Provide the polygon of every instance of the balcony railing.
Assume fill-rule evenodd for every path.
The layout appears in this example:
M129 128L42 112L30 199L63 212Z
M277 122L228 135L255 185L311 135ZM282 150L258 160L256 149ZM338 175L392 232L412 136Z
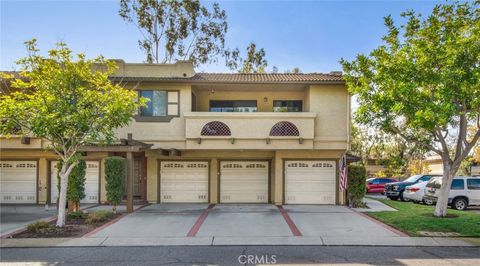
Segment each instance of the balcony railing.
M313 146L314 130L316 114L307 112L284 113L270 112L236 113L196 112L184 113L186 125L185 125L187 144L187 149L311 149Z

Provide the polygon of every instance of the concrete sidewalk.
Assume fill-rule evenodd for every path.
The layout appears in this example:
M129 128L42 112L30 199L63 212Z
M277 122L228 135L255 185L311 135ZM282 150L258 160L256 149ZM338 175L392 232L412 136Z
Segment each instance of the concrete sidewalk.
M377 200L371 198L365 197L363 200L366 204L368 208L352 208L356 211L361 212L372 212L391 211L397 211L397 210Z
M372 237L368 238L362 237L307 237L309 236L297 237L290 236L288 237L147 237L129 238L123 237L67 238L24 239L0 239L0 248L15 247L89 247L112 246L218 246L241 245L307 245L330 246L340 246L344 245L353 246L431 246L435 247L446 246L456 247L461 246L474 246L474 245L459 239L431 237Z

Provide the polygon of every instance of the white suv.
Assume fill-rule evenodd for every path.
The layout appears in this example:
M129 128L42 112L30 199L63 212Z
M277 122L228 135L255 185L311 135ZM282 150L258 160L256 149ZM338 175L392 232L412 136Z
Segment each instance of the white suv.
M480 205L480 177L458 176L459 177L454 177L449 194L448 202L451 207L458 210L465 210L469 206L476 205ZM424 200L436 202L438 197L439 191L442 181L442 177L433 177L427 184L425 190Z

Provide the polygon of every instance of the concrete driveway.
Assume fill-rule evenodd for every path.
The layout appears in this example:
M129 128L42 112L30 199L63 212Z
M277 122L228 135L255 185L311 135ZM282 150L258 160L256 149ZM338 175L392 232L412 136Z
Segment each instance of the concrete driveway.
M400 237L397 233L348 208L341 206L309 205L287 205L280 208L274 205L264 204L221 204L208 208L208 205L200 204L153 204L124 217L117 222L89 235L90 238L175 238L202 239L210 241L229 241L229 239L258 239L273 238L280 239L304 237L304 239L339 238L359 237L363 238L376 237Z
M24 204L0 204L0 235L8 234L38 220L52 217L56 215L56 208L50 208L46 211L44 205Z

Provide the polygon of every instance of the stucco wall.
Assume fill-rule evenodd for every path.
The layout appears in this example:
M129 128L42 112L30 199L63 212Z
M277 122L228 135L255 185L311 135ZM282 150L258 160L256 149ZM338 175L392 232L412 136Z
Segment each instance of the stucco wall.
M153 90L178 90L180 93L180 117L175 117L169 122L136 122L133 118L128 126L116 130L116 135L120 138L126 138L128 133L132 133L135 140L149 142L155 144L157 148L174 148L181 149L185 148L185 121L183 115L183 113L191 111L191 87L186 85L170 84L142 83L135 87L136 89ZM161 140L161 146L157 143Z
M309 94L309 112L313 112L318 113L315 124L315 130L314 149L347 149L348 145L350 125L350 97L345 86L341 85L316 85L310 87Z

